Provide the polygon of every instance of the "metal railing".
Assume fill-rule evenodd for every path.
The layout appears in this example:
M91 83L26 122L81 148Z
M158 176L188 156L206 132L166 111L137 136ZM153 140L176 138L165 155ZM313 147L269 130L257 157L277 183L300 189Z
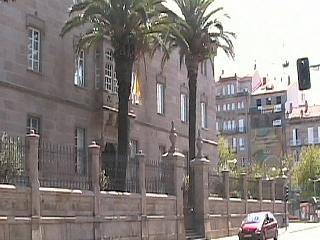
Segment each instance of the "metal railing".
M230 197L233 198L241 198L243 194L243 187L241 181L241 179L237 177L230 176L229 179L229 189Z
M267 180L263 180L262 183L262 196L264 200L272 200L272 181Z
M255 179L248 179L248 190L247 194L248 199L258 199L259 193L259 181Z
M208 178L209 195L213 196L214 197L225 197L225 188L223 178L221 175L213 174L214 173L209 173Z
M119 161L115 158L107 161L106 166L100 178L100 184L101 190L110 191L118 191L134 193L140 193L139 176L139 162L137 158L132 158L125 164Z
M68 188L73 189L77 189L90 190L90 181L88 173L88 160L86 151L77 149L73 146L54 144L47 142L40 142L39 147L39 176L40 186L45 187Z
M28 175L26 169L26 163L25 154L26 146L24 142L24 138L18 137L5 136L0 139L0 184L9 184L26 186L29 185L29 180Z
M174 182L174 166L172 162L165 161L149 160L146 160L145 166L146 186L146 192L151 193L158 193L162 194L175 195Z

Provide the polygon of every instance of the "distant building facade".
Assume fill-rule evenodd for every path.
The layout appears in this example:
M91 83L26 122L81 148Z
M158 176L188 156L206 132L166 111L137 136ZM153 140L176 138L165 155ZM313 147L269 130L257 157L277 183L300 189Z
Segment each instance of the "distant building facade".
M216 88L217 92L216 96L217 114L216 128L219 135L224 137L228 142L229 148L235 153L238 165L245 166L248 162L249 157L248 144L248 115L250 104L250 95L252 87L252 77L243 77L241 78L236 75L229 77L221 77L217 83Z
M293 109L287 113L287 133L288 139L287 143L288 149L288 154L293 155L295 161L299 163L301 150L305 147L310 146L320 146L320 105L312 106L308 106L307 101L306 104L302 106Z

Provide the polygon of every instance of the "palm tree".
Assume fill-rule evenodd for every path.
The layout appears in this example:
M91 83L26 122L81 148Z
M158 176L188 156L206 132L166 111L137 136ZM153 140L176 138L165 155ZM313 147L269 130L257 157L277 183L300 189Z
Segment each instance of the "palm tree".
M184 61L186 65L189 88L189 156L192 160L195 156L196 119L197 80L199 64L205 64L210 60L214 75L214 59L217 54L217 50L220 48L229 56L234 57L234 47L231 38L235 38L235 34L232 32L224 31L223 25L215 16L224 9L222 7L214 9L212 9L215 0L169 0L177 5L181 13L174 12L171 8L166 5L166 13L172 24L171 30L166 39L168 44L167 51L164 51L163 63L169 58L171 50L178 48L180 56L180 67L183 61ZM226 14L224 16L228 17Z
M78 50L85 48L93 47L97 44L102 41L105 36L110 37L112 46L114 50L115 70L119 85L118 94L119 99L118 114L118 162L122 168L126 167L128 155L129 141L129 130L128 103L130 94L132 70L134 62L146 52L154 52L152 47L158 38L157 32L161 23L159 15L158 7L164 0L85 0L72 6L70 10L70 18L65 24L61 32L62 36L73 29L82 26L87 27L87 31L82 34L78 44ZM125 169L122 171L121 179L125 182ZM122 182L122 187L126 183Z

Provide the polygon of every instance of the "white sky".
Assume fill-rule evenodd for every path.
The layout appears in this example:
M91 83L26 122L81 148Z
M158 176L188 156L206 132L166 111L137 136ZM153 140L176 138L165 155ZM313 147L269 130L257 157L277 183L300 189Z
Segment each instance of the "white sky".
M310 64L320 64L320 1L314 0L216 0L215 7L224 7L224 12L230 15L231 19L222 18L222 20L225 30L235 32L238 38L234 41L236 58L235 61L227 58L222 51L218 53L215 63L216 71L216 80L220 75L223 68L225 75L232 75L236 73L240 76L253 74L253 68L256 60L257 68L262 76L268 75L273 80L275 76L279 82L282 74L283 74L282 63L287 60L291 63L286 71L290 73L292 81L297 79L296 60L301 57L308 57ZM320 103L320 98L316 99L316 91L320 91L320 73L310 70L312 86L312 90L307 91L307 95L314 95L309 97L309 104Z

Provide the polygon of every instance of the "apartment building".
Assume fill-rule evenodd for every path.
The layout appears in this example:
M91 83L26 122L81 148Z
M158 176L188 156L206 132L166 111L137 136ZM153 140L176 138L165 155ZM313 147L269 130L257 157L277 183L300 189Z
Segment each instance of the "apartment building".
M241 78L236 75L229 77L220 77L216 87L217 93L216 97L217 111L216 129L218 130L218 134L224 137L228 141L228 145L236 155L236 158L239 164L243 166L247 163L249 158L248 151L248 115L250 104L250 100L252 85L252 77L243 77Z
M0 133L16 136L23 136L32 129L41 135L41 139L55 143L75 145L77 149L85 149L92 140L96 140L101 146L103 158L113 157L116 152L117 144L117 81L115 73L111 46L107 38L95 49L81 51L79 55L75 56L75 46L82 29L72 32L61 38L59 34L64 23L68 18L67 9L73 4L72 0L26 0L0 5ZM169 147L168 133L173 120L179 136L177 147L187 155L188 151L188 83L186 70L184 66L180 70L178 51L171 56L164 70L160 71L160 52L152 59L147 59L146 66L141 62L135 62L132 80L133 85L130 103L130 132L132 155L140 148L149 158L158 159ZM212 71L208 64L200 69L198 79L197 118L197 124L202 131L204 142L203 153L215 164L217 160L216 154L215 109L215 84Z
M250 139L249 146L250 146L249 150L252 162L262 164L268 167L281 167L282 161L286 155L286 135L285 108L285 104L287 100L286 89L271 83L264 82L264 84L255 91L251 96L250 117L250 129L249 133Z
M300 153L303 148L308 146L315 145L320 145L320 106L318 105L312 106L308 106L307 101L306 104L296 108L292 108L287 114L287 131L288 141L287 140L288 147L288 154L292 154L296 162L298 162Z

